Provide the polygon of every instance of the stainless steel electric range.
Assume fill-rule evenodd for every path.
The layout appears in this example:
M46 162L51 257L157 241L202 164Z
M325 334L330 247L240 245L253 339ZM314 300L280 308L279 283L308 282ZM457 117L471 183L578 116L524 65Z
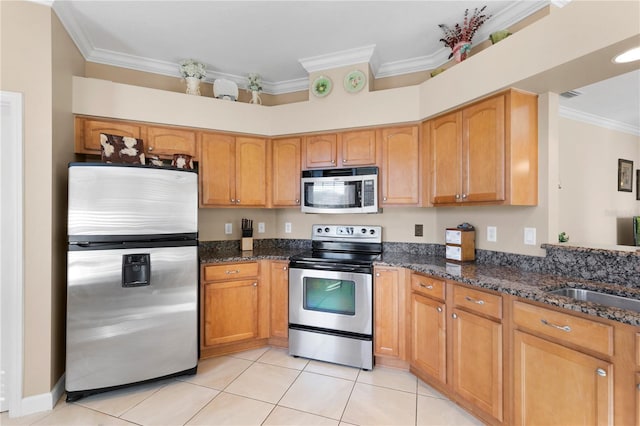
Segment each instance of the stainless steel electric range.
M291 256L289 267L289 354L302 357L342 364L369 370L373 368L373 263L382 254L382 230L381 226L357 225L312 225L312 251Z

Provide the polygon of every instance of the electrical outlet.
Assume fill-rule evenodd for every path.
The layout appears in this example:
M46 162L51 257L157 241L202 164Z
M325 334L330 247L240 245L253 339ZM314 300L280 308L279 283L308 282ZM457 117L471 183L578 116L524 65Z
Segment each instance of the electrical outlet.
M423 225L421 224L415 224L414 227L414 236L422 237L423 235Z
M497 240L497 227L493 226L487 226L487 241L492 242L496 242Z
M259 222L258 225L258 233L265 233L265 223L263 222Z
M535 245L536 243L536 228L524 228L524 244L529 245Z
M292 231L292 227L290 222L286 222L285 225L285 233L291 233Z
M232 223L225 223L225 234L232 234Z

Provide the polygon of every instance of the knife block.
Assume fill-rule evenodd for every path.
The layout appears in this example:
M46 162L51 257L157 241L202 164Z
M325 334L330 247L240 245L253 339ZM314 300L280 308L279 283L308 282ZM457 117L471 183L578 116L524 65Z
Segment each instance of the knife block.
M253 249L253 238L251 237L243 237L241 240L241 247L242 251L252 251Z

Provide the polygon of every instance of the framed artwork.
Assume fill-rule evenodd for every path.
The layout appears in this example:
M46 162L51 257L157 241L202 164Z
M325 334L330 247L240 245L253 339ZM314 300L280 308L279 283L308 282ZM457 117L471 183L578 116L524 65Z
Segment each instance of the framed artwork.
M618 161L618 191L632 192L633 186L633 161L620 159Z

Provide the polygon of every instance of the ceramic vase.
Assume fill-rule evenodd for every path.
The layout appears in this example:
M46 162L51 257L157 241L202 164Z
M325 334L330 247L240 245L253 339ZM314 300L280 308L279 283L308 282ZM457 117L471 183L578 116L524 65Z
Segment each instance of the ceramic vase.
M250 99L249 103L254 104L261 104L261 99L259 96L258 91L255 90L251 92L252 96L251 101Z
M185 79L187 86L186 92L187 94L196 95L200 95L200 79L199 79L195 77L185 77Z
M454 46L453 51L453 57L456 62L460 62L466 59L468 54L471 49L471 43L467 41L461 41Z

